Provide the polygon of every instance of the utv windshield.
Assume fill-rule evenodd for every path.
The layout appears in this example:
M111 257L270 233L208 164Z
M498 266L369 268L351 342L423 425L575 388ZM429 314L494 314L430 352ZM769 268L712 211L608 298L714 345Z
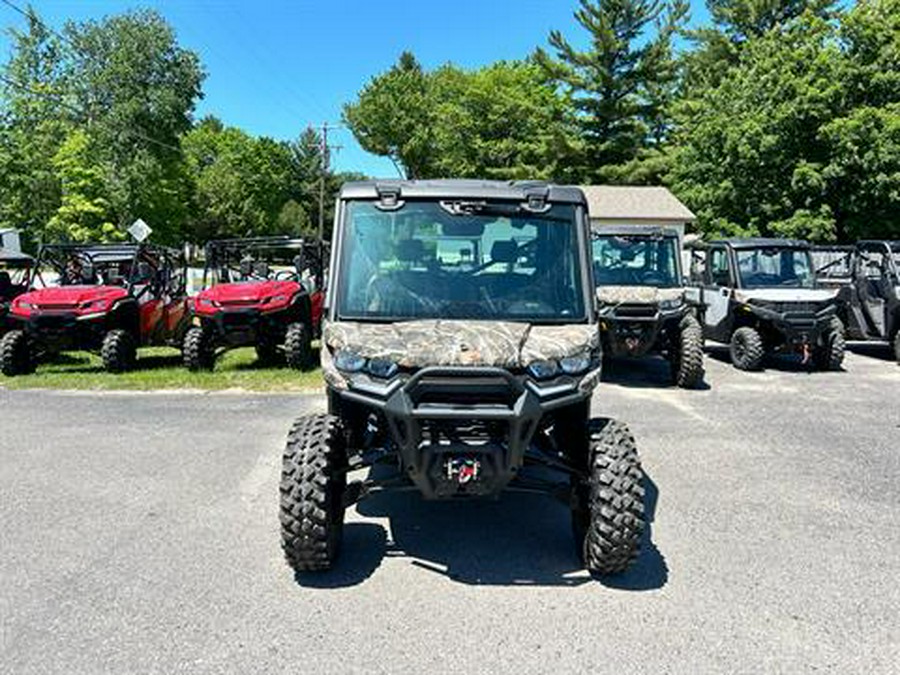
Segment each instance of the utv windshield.
M677 238L666 237L631 236L595 234L593 244L593 262L595 283L599 286L637 286L674 287L682 285L678 273L677 258Z
M341 256L337 311L341 318L369 320L444 319L512 320L540 323L579 322L586 317L579 253L578 230L574 205L554 205L544 213L530 213L513 204L478 203L461 209L435 202L408 202L398 210L384 211L369 202L349 202L347 209Z
M809 250L793 248L771 248L762 248L743 249L735 251L742 287L749 289L759 288L778 287L813 288L816 282Z

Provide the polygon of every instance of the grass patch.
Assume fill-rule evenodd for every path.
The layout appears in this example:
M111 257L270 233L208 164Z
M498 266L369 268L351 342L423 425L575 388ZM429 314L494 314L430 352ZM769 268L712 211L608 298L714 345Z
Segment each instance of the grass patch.
M275 392L308 390L323 385L319 368L308 372L300 372L284 367L269 367L258 364L254 348L243 348L231 350L220 356L213 372L190 372L182 364L180 352L170 348L148 348L139 350L137 369L119 375L104 371L100 357L86 352L73 352L62 354L52 362L39 364L36 373L14 377L0 376L0 388L19 389L48 388L52 389L115 390L196 389L219 390L236 388L254 391Z

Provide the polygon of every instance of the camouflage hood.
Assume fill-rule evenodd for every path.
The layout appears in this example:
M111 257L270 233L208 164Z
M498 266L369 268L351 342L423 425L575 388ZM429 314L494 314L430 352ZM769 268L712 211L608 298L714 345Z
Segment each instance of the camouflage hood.
M324 324L322 341L334 351L344 349L352 351L367 359L386 359L396 362L399 366L411 368L436 365L451 366L463 365L514 368L523 367L534 361L572 356L597 348L599 339L598 328L592 324L578 324L559 326L540 326L511 322L483 321L418 320L388 324L375 324L344 322ZM330 357L323 348L323 366Z
M650 286L601 286L596 289L597 298L601 303L608 304L630 303L655 304L665 300L673 300L683 297L684 288L658 288Z

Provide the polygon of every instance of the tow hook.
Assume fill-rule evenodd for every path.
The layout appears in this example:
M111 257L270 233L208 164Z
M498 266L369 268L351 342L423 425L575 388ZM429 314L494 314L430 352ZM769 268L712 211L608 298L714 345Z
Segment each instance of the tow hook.
M809 364L811 359L811 351L810 346L808 342L803 342L801 346L802 360L802 364L805 365Z
M447 480L454 481L460 485L464 485L479 478L481 467L481 462L475 458L465 457L451 457L446 460L445 468Z

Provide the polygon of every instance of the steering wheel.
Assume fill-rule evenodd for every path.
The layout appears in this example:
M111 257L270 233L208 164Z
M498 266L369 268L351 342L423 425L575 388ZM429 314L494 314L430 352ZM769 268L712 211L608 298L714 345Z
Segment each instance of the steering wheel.
M653 270L649 270L640 275L641 280L644 284L653 285L663 285L667 281L664 275L657 271Z
M517 315L531 315L538 316L551 314L555 311L551 305L541 300L518 300L508 305L507 310L510 314Z

